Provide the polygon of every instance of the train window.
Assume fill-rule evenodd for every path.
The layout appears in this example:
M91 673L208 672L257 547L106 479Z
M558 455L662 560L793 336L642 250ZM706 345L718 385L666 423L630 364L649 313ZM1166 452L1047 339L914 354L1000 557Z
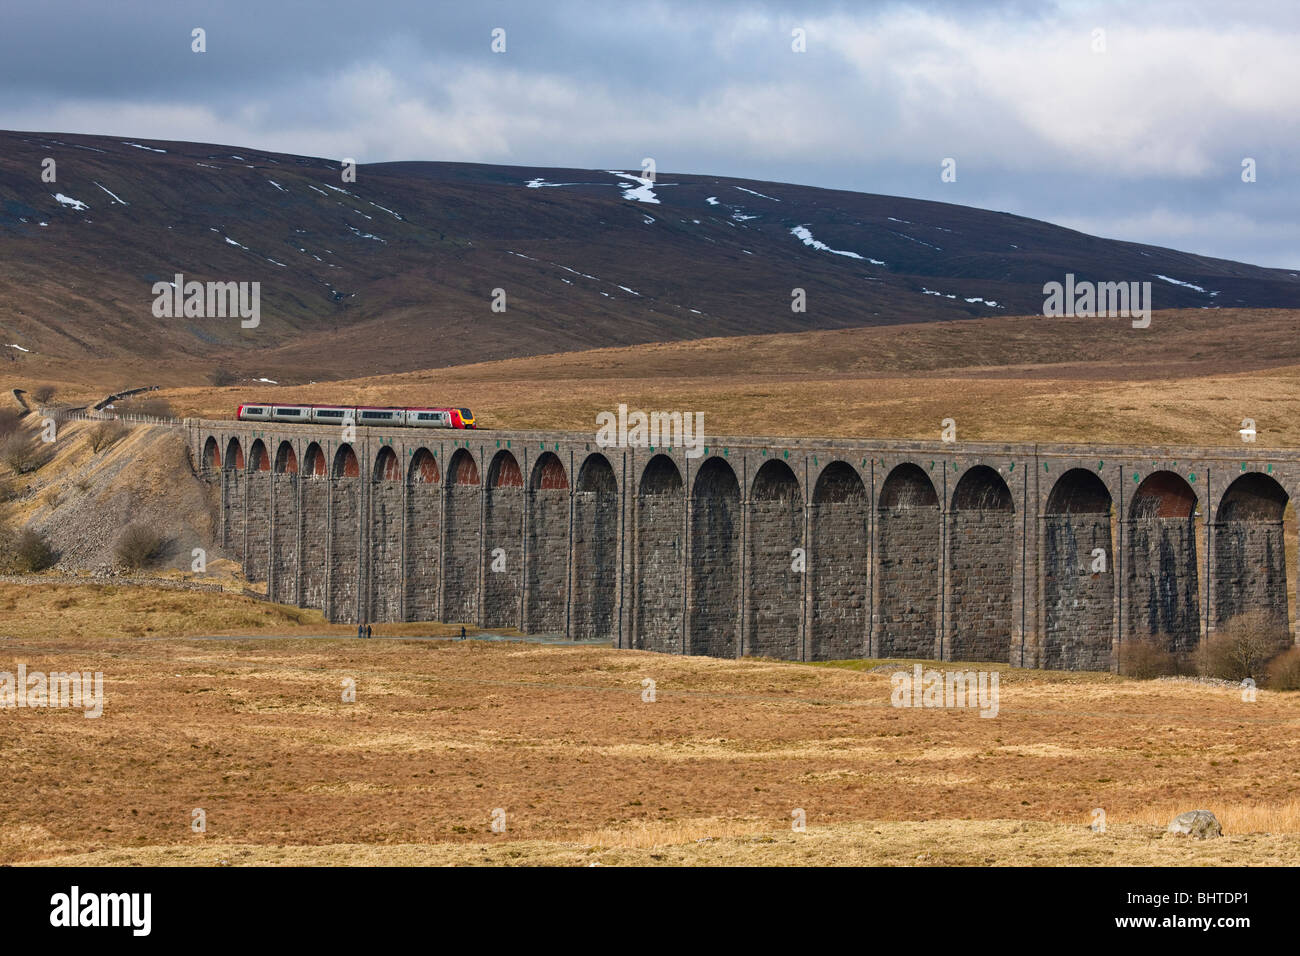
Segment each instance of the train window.
M417 420L422 421L440 421L444 419L444 414L436 412L421 412L417 414Z
M265 414L267 410L265 407L257 406L245 406L244 411L246 415L261 415Z
M317 417L326 418L342 418L344 414L344 411L340 409L318 409L316 412Z
M303 410L298 408L278 408L276 411L277 414L285 416L300 416L303 414Z
M362 419L379 420L391 420L393 416L393 412L363 411L361 414Z

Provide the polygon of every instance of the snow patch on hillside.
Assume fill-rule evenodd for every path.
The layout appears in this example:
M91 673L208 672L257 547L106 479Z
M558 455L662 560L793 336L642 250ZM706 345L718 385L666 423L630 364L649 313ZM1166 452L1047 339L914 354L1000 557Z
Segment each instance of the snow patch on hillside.
M814 238L805 224L790 228L791 233L801 240L805 244L819 251L823 251L855 259L867 261L876 265L886 265L885 261L868 258L851 251L833 249L824 243Z
M606 170L610 174L634 182L636 186L623 186L623 198L629 200L657 204L661 203L654 192L655 182L639 176L612 170Z
M111 197L114 202L125 205L129 205L130 204L123 200L111 191L97 182L98 181L91 181L99 188Z
M1183 281L1161 274L1152 274L1157 278L1169 283L1180 286L1189 288L1196 291L1204 293L1208 291L1205 288L1189 282Z
M52 194L56 201L62 205L69 206L79 211L86 210L90 208L87 204L61 193Z

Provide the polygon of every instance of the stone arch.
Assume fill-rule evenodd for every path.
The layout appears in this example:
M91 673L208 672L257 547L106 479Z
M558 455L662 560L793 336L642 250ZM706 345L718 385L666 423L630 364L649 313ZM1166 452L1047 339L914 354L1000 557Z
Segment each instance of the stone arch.
M531 489L535 491L548 490L568 490L569 484L567 473L562 461L554 452L546 451L534 463L530 484Z
M308 477L317 478L326 477L327 473L326 459L322 447L314 441L309 444L304 457L305 465L305 473Z
M1153 641L1163 649L1176 653L1190 653L1199 643L1200 616L1195 525L1197 497L1187 480L1174 472L1161 470L1150 474L1139 484L1129 508L1127 562L1127 639Z
M812 600L809 658L814 661L865 657L868 610L867 586L869 574L869 513L868 496L863 481L855 469L844 461L833 461L823 469L814 486L810 519L811 538L808 559Z
M741 521L740 486L734 471L725 459L714 456L706 459L694 478L690 504L690 567L689 612L690 653L719 657L736 657L738 649L741 593L740 556Z
M421 447L412 456L412 461L408 473L408 481L412 486L421 485L436 485L441 481L440 473L435 456L426 448Z
M334 456L331 477L336 478L355 478L360 476L360 470L358 458L352 446L348 442L340 445Z
M298 463L296 454L291 442L284 440L279 443L277 451L274 470L278 474L291 474L296 475L298 471Z
M1048 669L1083 670L1107 670L1111 667L1114 620L1115 568L1112 534L1112 496L1102 479L1089 469L1076 468L1065 471L1055 482L1045 505L1043 555L1044 631L1039 665Z
M530 478L528 500L527 630L531 633L563 633L566 627L566 609L568 605L569 563L569 482L564 464L554 452L545 451L535 461Z
M1000 473L987 465L977 465L964 471L953 493L949 524L949 560L950 580L947 586L952 614L944 616L948 630L947 657L952 660L1010 662L1015 576L1015 510L1011 492Z
M478 465L472 453L467 449L462 448L454 452L448 470L448 486L476 486L480 484Z
M1276 631L1279 645L1290 642L1284 520L1288 496L1282 486L1268 474L1248 472L1235 479L1221 497L1212 531L1214 563L1213 576L1214 623L1217 629L1236 616L1252 611L1260 611Z
M685 526L684 484L681 473L673 459L665 454L655 454L646 465L639 480L636 504L635 566L635 631L634 646L639 649L675 653L683 652L683 589L685 570L684 530Z
M429 449L421 447L413 454L407 477L406 547L404 559L406 567L406 593L405 616L408 620L437 620L439 615L437 590L441 557L440 536L442 517L440 491L441 477L436 457Z
M477 622L479 614L479 588L481 531L480 526L480 483L478 465L469 449L461 448L454 451L446 471L446 518L444 563L444 619L451 622Z
M245 469L245 457L240 443L238 437L233 437L228 440L226 454L224 458L224 466L227 470L242 471Z
M373 481L380 482L401 482L403 477L402 469L393 448L386 444L378 451L371 476Z
M525 502L523 477L517 460L510 450L502 449L496 453L489 466L485 500L484 589L483 621L490 627L519 627L521 623L522 573L523 562L522 547L523 521Z
M368 620L382 622L403 620L403 585L402 581L404 508L403 469L392 445L383 445L376 455L371 473L369 547L370 567Z
M359 460L351 443L342 443L334 454L328 491L332 516L330 523L329 580L326 596L326 617L331 621L358 622L369 608L364 606L359 591L359 580L361 572L361 476Z
M222 464L220 451L217 439L210 434L205 441L201 461L201 470L205 473L219 471Z
M574 504L573 638L578 639L613 639L618 629L617 610L617 590L619 574L619 510L620 500L616 476L610 461L602 453L590 453L580 466Z
M269 456L266 446L262 439L258 438L252 444L250 448L248 468L250 473L263 472L269 472L271 467Z
M879 657L934 658L936 654L939 602L940 524L938 495L927 474L915 463L903 463L894 468L883 483L877 507L879 527Z
M744 589L747 620L746 654L795 660L802 658L801 633L803 580L806 569L806 549L802 569L796 569L797 549L803 549L804 510L800 482L786 462L780 459L769 459L760 466L753 479L750 497L750 523L748 541L747 583Z

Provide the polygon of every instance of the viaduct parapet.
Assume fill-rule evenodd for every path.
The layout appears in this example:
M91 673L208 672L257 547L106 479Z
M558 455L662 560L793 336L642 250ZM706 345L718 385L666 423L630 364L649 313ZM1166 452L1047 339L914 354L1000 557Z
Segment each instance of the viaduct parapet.
M219 490L221 544L277 602L322 609L328 620L344 622L443 621L612 641L618 647L725 657L748 655L803 660L888 656L1002 662L1021 667L1114 670L1127 643L1152 640L1173 652L1192 650L1206 634L1246 610L1262 611L1289 635L1284 509L1300 488L1300 453L1265 449L1001 444L717 437L695 458L679 447L601 448L591 434L358 428L348 443L339 428L186 420L197 472Z

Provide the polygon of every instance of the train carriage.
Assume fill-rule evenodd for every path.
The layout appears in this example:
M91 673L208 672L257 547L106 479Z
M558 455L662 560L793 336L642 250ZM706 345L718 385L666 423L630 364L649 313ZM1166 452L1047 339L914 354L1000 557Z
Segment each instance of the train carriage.
M476 428L475 418L469 408L451 407L400 407L280 404L274 403L244 403L237 407L236 419L242 421L266 421L326 424L354 424L359 426L472 429Z

